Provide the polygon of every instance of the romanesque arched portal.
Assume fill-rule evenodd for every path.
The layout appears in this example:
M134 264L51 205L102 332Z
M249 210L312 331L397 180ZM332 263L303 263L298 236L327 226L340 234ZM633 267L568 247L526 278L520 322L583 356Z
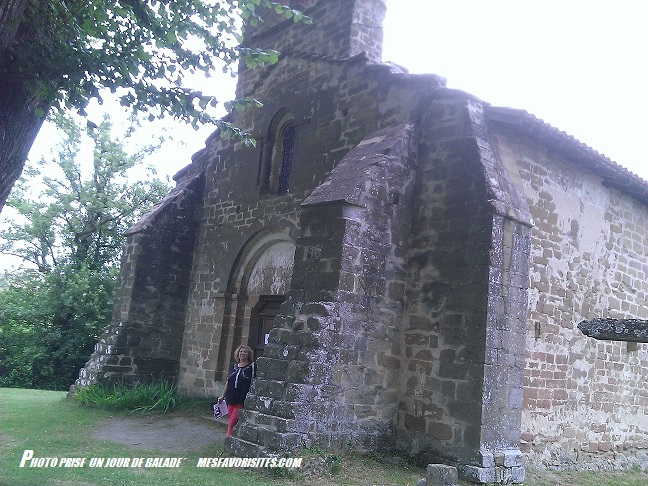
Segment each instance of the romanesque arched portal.
M223 379L221 375L230 367L233 351L239 344L246 344L255 350L256 355L262 354L276 313L290 286L294 260L295 244L288 234L278 231L263 231L251 237L241 250L231 273L227 289L223 327L219 344L218 363L215 380Z

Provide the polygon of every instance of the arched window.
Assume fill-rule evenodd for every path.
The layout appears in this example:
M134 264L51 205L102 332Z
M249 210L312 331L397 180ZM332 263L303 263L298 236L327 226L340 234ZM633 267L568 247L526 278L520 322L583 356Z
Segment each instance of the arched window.
M259 171L260 177L261 191L266 193L279 195L288 193L290 189L290 178L292 174L296 134L292 112L284 108L275 114L269 128L262 152Z

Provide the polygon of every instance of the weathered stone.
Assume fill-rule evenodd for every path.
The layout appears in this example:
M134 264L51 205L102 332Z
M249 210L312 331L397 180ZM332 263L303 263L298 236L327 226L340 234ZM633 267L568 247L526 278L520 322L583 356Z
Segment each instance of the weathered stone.
M426 470L426 475L424 485L427 486L458 486L458 472L457 467L439 464L428 464Z
M486 468L468 465L463 465L458 467L458 474L460 478L471 482L481 484L497 482L496 468Z
M396 446L432 459L452 458L472 479L519 482L525 477L519 446L537 463L560 464L641 461L648 435L639 427L646 367L640 349L584 339L573 323L605 313L637 320L648 318L647 185L570 137L523 111L493 107L466 93L447 88L437 75L412 75L379 60L384 0L297 0L314 22L310 25L274 17L246 31L246 46L281 50L279 63L253 70L241 65L236 96L263 100L263 107L231 114L230 121L256 138L256 148L214 134L176 177L178 187L127 234L113 321L74 386L103 381L144 381L162 378L176 383L183 394L220 395L238 345L247 344L259 354L257 376L235 435L226 442L230 453L252 456L298 447L298 441L339 451Z
M630 319L596 318L588 321L583 321L578 324L578 328L587 336L601 340L609 340L633 342L648 343L648 320Z

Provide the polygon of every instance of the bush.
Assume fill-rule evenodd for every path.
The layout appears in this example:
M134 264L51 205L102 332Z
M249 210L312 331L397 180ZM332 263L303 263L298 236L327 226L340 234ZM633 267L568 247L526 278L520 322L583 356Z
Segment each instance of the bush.
M22 271L6 276L0 284L0 356L0 386L58 390L67 390L78 376L80 368L84 366L103 330L109 325L117 281L117 270L110 268L94 270L84 265L60 264L55 270L44 274L33 271Z
M128 386L122 383L110 385L104 385L96 384L78 389L73 397L79 401L82 405L91 406L112 410L150 411L154 410L168 412L175 409L178 401L176 386L161 380L157 382L145 384L137 382Z

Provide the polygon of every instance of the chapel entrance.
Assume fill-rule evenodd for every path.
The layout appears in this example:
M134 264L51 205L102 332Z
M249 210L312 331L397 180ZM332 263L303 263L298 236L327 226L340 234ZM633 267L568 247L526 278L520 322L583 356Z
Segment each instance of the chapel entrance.
M251 238L240 252L230 277L229 291L225 296L225 309L215 376L216 380L223 380L230 368L234 351L240 344L246 344L253 350L255 359L263 355L275 317L289 290L294 262L295 244L291 237L285 232L263 230Z

